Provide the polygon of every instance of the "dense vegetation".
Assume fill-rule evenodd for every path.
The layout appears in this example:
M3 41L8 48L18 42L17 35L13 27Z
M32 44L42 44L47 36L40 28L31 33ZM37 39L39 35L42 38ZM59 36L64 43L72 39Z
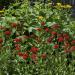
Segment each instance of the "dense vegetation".
M74 75L75 73L75 21L70 17L71 13L70 10L71 6L69 5L63 5L59 3L58 2L56 6L52 6L51 3L45 4L37 2L35 4L32 8L29 3L28 0L23 1L22 3L18 2L10 5L8 9L3 12L0 22L0 75Z

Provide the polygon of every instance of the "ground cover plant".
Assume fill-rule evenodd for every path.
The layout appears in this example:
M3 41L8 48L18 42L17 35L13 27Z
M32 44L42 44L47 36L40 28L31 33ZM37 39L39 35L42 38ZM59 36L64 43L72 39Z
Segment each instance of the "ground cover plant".
M44 5L37 2L36 3L34 6L35 7L30 7L29 3L25 0L25 2L23 2L20 6L20 3L16 3L10 6L9 9L5 10L5 11L1 18L0 23L0 75L74 75L75 73L75 30L74 32L75 26L74 27L75 22L74 21L70 19L70 6L66 9L61 7L57 7L61 4L57 4L57 6L53 7L50 4L50 3L43 6Z

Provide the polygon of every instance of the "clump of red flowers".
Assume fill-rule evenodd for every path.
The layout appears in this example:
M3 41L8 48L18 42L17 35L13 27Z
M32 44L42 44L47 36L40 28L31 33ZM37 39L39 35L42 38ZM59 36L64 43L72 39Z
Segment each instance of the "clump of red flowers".
M73 46L75 44L75 40L72 40L71 43Z
M68 34L66 33L64 33L63 36L65 40L69 40L70 38Z
M57 35L57 32L53 31L50 33L53 35Z
M28 53L24 53L23 55L23 59L27 60L26 59L30 56L29 55Z
M39 49L35 47L32 47L30 51L33 53L37 53Z
M57 45L56 43L53 48L56 49L60 48L59 47L58 43Z
M20 56L23 56L23 53L22 52L18 52L19 57Z
M47 32L49 32L49 28L47 27L43 29Z
M34 52L31 56L32 60L37 60L37 54L34 54Z
M64 44L66 48L70 47L70 43L67 41L65 41Z
M15 48L16 50L20 50L21 49L20 44L15 44Z
M5 30L5 35L11 35L11 31L7 30L6 32Z
M75 51L75 46L72 46L72 47L66 50L64 50L65 53L69 53Z
M72 46L70 49L71 51L75 51L75 46Z
M14 40L14 44L15 43L21 42L21 38L15 38Z
M57 42L63 42L64 40L64 38L63 37L59 37L57 40L59 41Z
M20 47L17 47L14 49L19 50L20 50Z
M48 38L47 41L49 43L51 43L54 37L55 36L52 36Z

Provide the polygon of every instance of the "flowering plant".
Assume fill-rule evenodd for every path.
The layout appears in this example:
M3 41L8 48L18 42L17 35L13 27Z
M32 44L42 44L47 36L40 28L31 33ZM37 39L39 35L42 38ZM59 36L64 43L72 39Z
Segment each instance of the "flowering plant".
M22 74L29 75L53 75L60 74L60 73L65 75L66 74L72 74L70 71L73 71L73 74L74 74L74 68L75 46L75 38L74 25L74 21L70 21L70 15L63 10L59 10L55 9L53 10L51 6L50 8L47 4L45 8L44 8L41 3L39 6L37 2L36 4L33 8L29 7L28 3L26 1L26 5L24 2L19 8L18 7L15 11L14 7L16 6L12 6L7 10L6 10L3 16L2 18L1 16L0 27L0 61L1 63L0 68L0 72L2 75L6 74L5 75L9 74L9 75L13 74L14 75L24 75ZM70 70L69 72L68 69ZM62 11L64 12L61 12ZM10 13L12 14L9 14Z

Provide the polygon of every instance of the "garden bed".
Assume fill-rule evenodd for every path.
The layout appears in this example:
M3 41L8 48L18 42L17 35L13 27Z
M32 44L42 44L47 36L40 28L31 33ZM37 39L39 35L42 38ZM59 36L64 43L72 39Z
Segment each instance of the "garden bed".
M10 8L6 10L5 11L1 18L0 23L0 75L74 75L75 73L75 36L75 22L72 20L71 19L70 14L71 16L70 10L71 6L67 5L68 6L60 6L60 4L56 4L58 5L54 7L51 6L51 3L47 4L44 7L43 4L39 4L37 1L33 8L29 5L28 1L24 1L18 8L14 8L17 7L19 3L16 3L10 6Z

